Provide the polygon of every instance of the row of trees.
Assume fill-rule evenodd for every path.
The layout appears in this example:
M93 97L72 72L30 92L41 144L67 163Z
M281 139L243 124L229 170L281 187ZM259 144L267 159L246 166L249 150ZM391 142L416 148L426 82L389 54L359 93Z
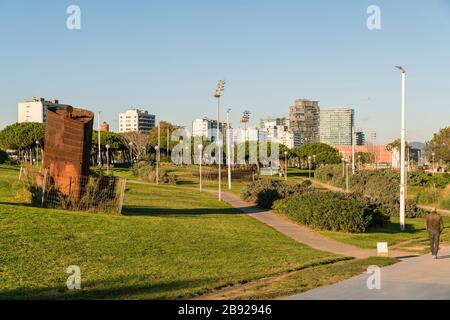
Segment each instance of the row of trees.
M432 159L432 154L434 153L435 162L436 161L450 167L450 125L449 127L441 129L438 133L434 134L432 139L426 143L426 155L428 159Z

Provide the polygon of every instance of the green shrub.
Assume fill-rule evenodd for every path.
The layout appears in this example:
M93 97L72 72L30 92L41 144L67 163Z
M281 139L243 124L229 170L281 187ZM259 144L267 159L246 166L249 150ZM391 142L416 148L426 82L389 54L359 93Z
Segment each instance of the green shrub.
M146 161L140 161L133 165L132 169L133 175L143 181L156 183L156 168L157 167ZM177 179L174 174L168 173L162 170L159 170L159 177L158 182L165 184L177 184Z
M350 195L337 192L323 192L315 191L290 197L276 202L274 208L279 212L285 215L289 218L299 223L323 230L338 231L356 233L361 233L366 231L370 226L383 225L390 219L387 216L383 215L376 205L371 203L369 199L356 194Z
M444 188L450 184L450 174L447 173L441 174L438 173L434 175L430 173L420 172L413 172L408 174L408 184L414 186L427 186L431 187Z
M416 199L417 203L421 204L426 205L432 204L436 202L437 195L436 194L436 190L434 190L431 188L424 188L420 189L416 196Z
M350 176L349 183L350 190L355 193L362 194L369 197L380 205L381 210L386 214L393 216L399 216L399 191L400 175L398 171L392 170L372 170L374 171L365 170ZM342 174L342 166L337 165L325 166L317 170L316 177L320 180L324 181L330 184L341 188L345 188L345 180ZM425 212L416 206L416 201L408 199L406 209L406 217L420 217L425 215Z
M275 201L279 199L283 199L291 196L295 194L300 194L312 190L311 182L304 182L300 184L289 184L284 181L268 179L259 179L249 184L242 190L241 196L244 200L254 202L261 208L270 209Z
M439 204L440 207L444 209L450 209L450 186L446 186L448 187L443 191L442 195L442 199Z

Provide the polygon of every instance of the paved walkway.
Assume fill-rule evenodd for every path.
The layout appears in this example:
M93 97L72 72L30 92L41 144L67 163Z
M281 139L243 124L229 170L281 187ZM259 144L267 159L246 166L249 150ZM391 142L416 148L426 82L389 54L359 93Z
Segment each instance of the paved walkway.
M222 195L223 200L238 209L252 217L270 226L280 232L301 243L322 251L330 252L345 256L354 257L360 259L378 255L377 254L376 249L362 249L330 239L319 234L304 226L295 223L276 214L269 210L263 210L247 202L240 199L236 196L230 193L223 192ZM401 257L411 255L411 253L392 251L390 255L393 257ZM217 193L214 191L206 190L211 193Z
M390 300L429 300L450 299L450 247L446 247L441 250L439 259L433 260L430 255L426 255L405 259L399 263L381 269L381 286L380 290L369 290L367 287L367 281L370 275L368 274L363 274L336 284L311 290L307 292L289 297L288 300L377 300L385 299Z

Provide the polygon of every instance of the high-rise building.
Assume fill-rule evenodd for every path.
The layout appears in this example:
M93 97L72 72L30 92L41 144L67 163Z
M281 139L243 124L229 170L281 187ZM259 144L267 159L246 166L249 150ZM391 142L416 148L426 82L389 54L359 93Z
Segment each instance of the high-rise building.
M303 99L299 99L295 101L294 105L290 107L290 129L294 136L294 146L299 147L304 144L312 142L319 142L319 130L320 108L318 101L314 101Z
M328 144L334 146L345 146L352 145L352 128L354 124L354 110L349 108L339 108L335 109L322 109L320 113L320 142Z
M356 145L360 146L365 145L365 134L362 129L359 128L355 130L355 135Z
M152 115L145 111L137 109L131 109L123 113L119 114L119 133L135 132L144 133L149 133L151 129L155 127L155 115Z
M217 133L217 121L206 117L202 118L199 118L194 120L192 126L192 136L197 137L203 137L208 140L211 141L216 141ZM224 129L226 128L226 124L222 123L220 125L220 131L223 136L224 134Z
M54 99L47 101L43 98L39 97L33 97L31 100L23 102L18 102L18 122L21 123L27 122L44 123L46 118L47 109L50 107L65 106L60 104L58 100Z

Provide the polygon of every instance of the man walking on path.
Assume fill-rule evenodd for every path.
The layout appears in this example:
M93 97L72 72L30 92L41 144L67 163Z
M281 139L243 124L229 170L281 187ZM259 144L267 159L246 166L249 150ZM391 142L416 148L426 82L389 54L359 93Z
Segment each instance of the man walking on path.
M426 222L426 230L428 231L430 240L430 248L433 258L437 260L438 251L439 249L440 235L444 229L443 220L442 218L437 212L435 207L432 212L427 215Z

